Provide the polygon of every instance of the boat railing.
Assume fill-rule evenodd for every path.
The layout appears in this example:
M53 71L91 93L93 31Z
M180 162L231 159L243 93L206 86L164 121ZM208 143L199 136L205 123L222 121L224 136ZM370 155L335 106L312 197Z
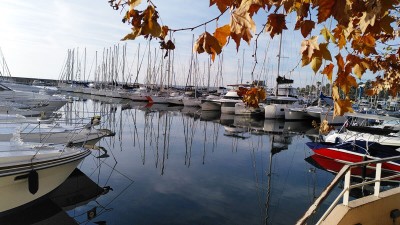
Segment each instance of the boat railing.
M296 224L299 225L307 224L307 220L317 211L319 207L328 196L333 190L336 185L344 178L344 184L343 189L321 217L317 223L317 225L324 221L331 212L342 198L343 200L342 204L345 206L349 205L350 190L356 188L366 185L374 184L374 196L379 197L380 191L380 186L381 182L385 181L389 181L400 177L400 173L395 173L392 175L382 177L382 163L393 161L400 160L400 156L395 156L386 158L371 160L355 163L348 164L344 166L337 174L328 186L324 190L320 195L309 208L303 216L298 220ZM351 169L358 167L365 167L371 164L375 166L375 178L370 180L365 180L359 183L351 184Z

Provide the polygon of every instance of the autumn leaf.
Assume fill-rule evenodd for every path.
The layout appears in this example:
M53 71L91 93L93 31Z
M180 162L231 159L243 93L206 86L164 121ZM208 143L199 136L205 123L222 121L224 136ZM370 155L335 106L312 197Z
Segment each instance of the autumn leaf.
M315 27L315 22L310 20L307 20L303 21L297 21L295 29L300 29L303 36L305 39L308 36Z
M154 37L158 37L160 36L162 31L160 26L157 21L158 17L157 12L153 6L151 5L149 5L145 11L142 13L144 14L141 32L142 35L147 35L149 34L153 36Z
M325 27L322 30L321 28L321 32L320 32L326 41L329 42L331 40L334 44L336 41L334 37L330 31Z
M195 51L200 54L201 53L206 52L211 55L211 58L214 62L215 58L215 54L220 54L222 51L222 49L217 39L213 36L207 32L204 32L196 41L194 47L194 51Z
M322 58L320 56L316 56L312 58L311 63L311 68L313 69L314 73L317 73L322 64Z
M320 125L319 126L319 133L323 135L327 135L330 131L335 130L334 126L330 125L328 121L325 119L323 120L322 120ZM314 125L316 123L315 121Z
M359 25L362 32L362 33L366 33L365 32L369 25L370 26L374 26L376 19L377 18L382 6L381 5L380 1L369 1L371 2L367 2L367 11L363 12L361 17L359 21Z
M327 47L328 43L320 43L319 46L319 51L321 52L323 59L327 60L332 61L332 58L330 52Z
M343 0L336 0L333 2L335 2L334 6L332 8L332 15L338 22L341 25L348 27L348 26L350 19L349 12L350 14L351 5L351 1Z
M339 52L338 55L335 56L336 60L337 60L338 69L339 73L340 71L344 71L344 62L343 58Z
M321 23L331 16L332 8L334 6L335 2L335 0L318 0L315 5L318 6L318 15L317 13L318 19L318 23Z
M360 80L362 76L365 71L365 68L361 67L363 66L359 64L357 64L353 67L353 71L356 76L357 74L357 76Z
M161 32L160 37L163 41L167 35L169 30L168 26L162 26L161 28Z
M318 40L318 36L314 36L307 40L303 40L301 46L301 52L302 54L307 56L309 60L312 56L314 54L315 50L319 50Z
M330 82L332 83L332 77L334 65L331 63L325 67L321 73L326 75Z
M276 34L281 34L284 29L287 29L286 25L285 16L284 14L270 14L268 17L266 28L266 32L269 32L272 39L275 35Z
M345 113L350 112L350 113L354 112L351 101L349 98L347 98L343 100L339 99L335 101L334 102L334 113L333 115L334 117L339 116L343 116Z
M230 26L228 24L221 27L217 28L213 34L214 36L218 41L220 45L220 46L224 46L226 44L227 40L227 39L230 35Z
M247 106L257 108L259 107L259 102L265 100L266 98L266 93L264 89L260 87L253 87L249 89L243 94L243 98L242 99L244 103L246 103Z
M231 13L231 17L229 25L231 29L231 35L232 39L236 42L237 50L239 49L241 39L245 40L249 45L252 37L252 32L255 32L256 27L255 23L251 17L250 16L248 12L242 9L238 9Z
M227 8L228 7L232 6L235 1L236 0L210 0L210 6L211 6L215 4L216 4L218 8L221 11L219 12L224 12Z
M122 37L121 41L129 40L133 40L138 36L140 35L140 29L132 28L132 32L128 34L123 38Z
M343 93L347 95L350 91L351 87L357 87L358 85L355 78L348 73L346 73L342 71L337 74L337 77L335 82L337 86L339 86Z

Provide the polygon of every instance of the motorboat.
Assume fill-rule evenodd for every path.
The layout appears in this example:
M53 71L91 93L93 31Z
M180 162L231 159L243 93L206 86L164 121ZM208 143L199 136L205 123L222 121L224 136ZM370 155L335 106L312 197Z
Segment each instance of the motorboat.
M256 107L247 106L246 103L242 102L239 102L235 104L235 115L240 115L253 116L257 117L259 116L263 117L264 115L264 105L263 103L259 103L259 107L256 108Z
M353 141L349 141L337 144L328 142L307 142L306 145L315 152L314 153L327 158L336 160L343 163L354 163L363 161L383 158L395 156L400 156L400 152L399 152L397 147L384 146L378 143L358 140ZM400 162L389 161L382 164L382 169L393 172L400 172ZM371 167L375 167L375 165L370 165Z
M202 111L221 111L221 102L218 100L222 97L214 95L213 95L209 95L207 96L201 100L201 107Z
M0 203L0 215L17 207L27 204L45 195L63 183L84 158L90 155L90 149L79 147L74 147L63 145L51 145L28 143L7 142L0 142L1 149L0 154L0 197L2 200Z
M51 120L39 120L35 121L31 120L25 120L26 118L22 116L9 116L0 116L0 141L10 141L11 139L20 140L26 142L62 144L66 144L68 143L76 145L83 145L81 144L93 145L97 143L101 138L114 135L114 133L107 129L98 129L94 127L96 125L95 118L89 123L83 126L73 126L61 125Z
M235 89L231 89L220 99L216 101L219 101L221 105L221 113L230 114L235 114L235 104L238 103L243 102L242 99L242 97L240 97Z
M3 102L14 102L25 105L31 110L42 112L49 114L59 109L67 103L66 99L56 96L46 95L38 93L22 91L15 91L0 83L0 100Z

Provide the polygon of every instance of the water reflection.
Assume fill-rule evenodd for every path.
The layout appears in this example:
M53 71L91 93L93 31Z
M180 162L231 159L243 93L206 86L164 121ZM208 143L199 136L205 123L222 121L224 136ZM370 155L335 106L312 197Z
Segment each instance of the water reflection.
M110 186L113 190L82 207L82 205L67 213L79 223L92 223L96 221L105 221L109 224L293 224L310 204L310 193L314 189L310 183L309 164L302 159L310 154L304 143L308 141L303 135L308 129L312 129L311 124L303 123L256 119L248 117L220 114L220 112L203 112L195 108L175 107L159 104L151 104L99 97L94 100L80 95L79 99L87 98L87 101L78 100L70 103L61 110L64 118L71 122L97 115L102 117L100 127L112 130L117 135L100 141L98 149L93 151L93 156L84 161L80 169L101 187ZM313 192L321 190L332 175L320 178ZM87 211L96 207L98 216L93 220L87 220ZM100 207L96 202L102 203Z
M75 169L71 175L57 188L44 197L33 202L27 207L20 209L0 218L0 223L9 225L30 224L78 224L76 220L66 212L70 210L88 204L88 202L93 201L100 196L108 193L113 188L109 187L100 187L88 177L78 169Z

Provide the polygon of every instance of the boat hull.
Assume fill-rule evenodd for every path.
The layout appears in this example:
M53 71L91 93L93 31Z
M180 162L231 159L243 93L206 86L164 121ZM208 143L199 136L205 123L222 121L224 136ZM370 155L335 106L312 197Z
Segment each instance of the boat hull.
M27 164L16 164L12 166L9 165L0 167L0 197L3 201L0 201L0 214L5 214L10 210L22 206L43 196L53 190L66 180L67 178L83 159L90 154L90 150L86 150L67 157L62 157L53 159L49 159ZM29 185L28 173L33 170L36 171L38 175L38 190L33 195L29 190Z

